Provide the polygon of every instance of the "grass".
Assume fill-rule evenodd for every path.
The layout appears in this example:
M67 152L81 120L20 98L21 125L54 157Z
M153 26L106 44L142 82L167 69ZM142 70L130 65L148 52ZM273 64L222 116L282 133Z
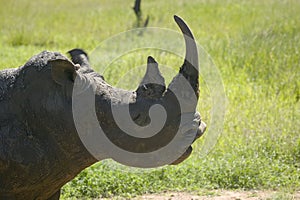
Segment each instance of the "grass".
M300 25L299 21L300 3L296 0L281 1L277 0L260 1L256 0L248 1L244 0L210 1L199 0L191 1L170 1L146 0L141 3L144 14L150 16L149 26L178 29L172 21L172 16L177 13L188 22L198 41L211 56L220 71L228 100L223 132L215 148L205 157L199 157L201 140L194 145L194 152L190 158L179 166L168 166L154 170L134 170L122 167L112 168L116 165L109 161L98 163L85 170L63 188L63 198L89 198L119 196L129 197L145 193L155 193L167 190L184 191L199 191L205 189L265 189L292 192L300 189L300 88L300 51ZM135 17L131 8L133 1L126 0L80 1L36 1L22 0L5 2L0 0L0 19L0 65L2 69L21 66L33 55L45 49L64 52L76 47L81 47L91 52L100 42L113 35L135 27ZM204 121L210 122L211 94L202 76L201 83L202 87L199 106ZM122 74L142 60L146 63L146 57L133 56L127 55L119 66ZM170 54L154 53L160 62L164 62L177 69L178 63ZM118 74L106 70L105 77L111 83L117 83Z

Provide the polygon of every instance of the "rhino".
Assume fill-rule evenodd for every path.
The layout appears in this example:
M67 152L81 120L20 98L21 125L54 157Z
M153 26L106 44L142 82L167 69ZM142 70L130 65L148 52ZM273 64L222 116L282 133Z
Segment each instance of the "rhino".
M0 199L28 199L47 199L52 200L59 199L62 186L71 180L84 169L99 161L84 145L79 135L74 121L73 108L74 87L77 78L84 83L83 92L89 88L94 88L95 98L95 111L98 122L105 131L106 135L113 144L129 152L139 153L152 152L164 146L176 135L182 114L178 101L178 97L172 91L176 90L186 104L187 112L193 113L193 117L188 124L194 131L188 146L181 148L181 155L168 164L178 164L185 160L192 152L191 144L204 133L206 126L196 109L197 102L199 95L198 54L193 35L186 23L178 16L173 17L183 33L186 45L186 53L184 61L179 71L167 88L164 83L164 79L159 72L157 63L153 57L148 57L147 71L136 91L129 91L113 87L106 82L103 76L93 70L90 65L87 53L80 49L69 50L70 59L61 53L46 51L32 57L22 67L0 71ZM111 106L129 106L131 119L139 126L145 126L150 123L149 108L157 104L163 106L167 114L165 125L159 133L149 138L142 138L134 137L124 133L115 122L111 110ZM188 93L182 90L179 79L183 77L190 85L192 92ZM79 121L83 125L88 123L83 114ZM195 96L195 101L190 102L190 96ZM110 149L104 149L103 154L110 151ZM110 157L103 155L103 160ZM156 80L155 84L150 80ZM181 138L185 138L184 132Z

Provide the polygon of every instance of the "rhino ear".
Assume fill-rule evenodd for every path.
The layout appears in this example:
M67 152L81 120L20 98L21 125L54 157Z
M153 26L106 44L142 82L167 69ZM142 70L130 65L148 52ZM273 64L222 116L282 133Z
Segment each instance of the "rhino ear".
M65 85L69 83L73 83L76 77L76 67L71 61L62 59L54 59L56 60L51 60L47 62L50 64L51 68L52 77L54 81L61 85Z

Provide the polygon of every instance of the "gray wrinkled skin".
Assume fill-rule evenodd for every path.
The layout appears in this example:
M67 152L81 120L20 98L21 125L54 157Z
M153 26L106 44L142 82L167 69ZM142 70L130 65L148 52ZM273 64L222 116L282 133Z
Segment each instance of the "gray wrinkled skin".
M46 199L51 196L83 169L92 164L96 161L85 149L77 135L72 119L71 99L67 96L61 86L52 81L51 68L48 63L49 60L60 58L68 59L59 53L45 51L30 59L24 66L17 69L0 71L1 96L0 107L0 193L0 199Z
M136 91L127 91L113 87L106 83L103 78L90 67L86 53L79 49L75 49L70 52L72 62L60 53L45 51L33 57L23 66L19 68L0 71L0 200L19 199L33 200L38 199L59 199L60 193L60 188L87 167L98 161L86 150L79 137L74 123L72 111L72 90L75 77L79 76L84 80L86 80L96 88L95 104L98 121L108 134L110 139L117 145L132 152L147 152L161 147L170 139L178 127L179 111L176 107L176 101L170 92L164 92L166 87L148 84L146 88L143 82ZM131 105L131 116L136 123L142 126L149 123L148 109L151 105L159 103L165 106L169 117L161 135L144 145L137 145L141 140L132 140L117 129L110 111L112 104L122 105L124 96L132 100L126 103ZM185 61L179 72L188 79L198 98L198 72ZM178 164L187 158L192 150L191 145L182 156L171 164ZM200 119L198 115L199 127L195 140L205 132L205 125ZM148 67L157 62L149 56L148 61ZM195 110L197 101L191 108ZM147 80L147 73L143 80ZM108 157L103 155L103 159Z

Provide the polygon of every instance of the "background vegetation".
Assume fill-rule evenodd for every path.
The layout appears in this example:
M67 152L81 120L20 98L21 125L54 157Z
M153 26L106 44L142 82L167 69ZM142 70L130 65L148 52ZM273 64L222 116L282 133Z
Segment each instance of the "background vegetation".
M167 190L190 191L196 192L205 189L271 189L292 192L300 189L300 105L299 100L300 96L300 57L299 53L300 41L300 2L296 0L250 0L229 0L225 1L211 0L175 1L143 0L142 5L143 16L150 15L149 26L178 29L172 19L173 14L183 17L191 27L197 40L212 57L222 76L228 101L223 132L212 152L204 158L199 158L200 141L194 145L194 153L188 160L178 166L168 166L155 170L134 170L126 168L113 169L111 162L100 162L85 170L63 188L63 197L83 198L108 197L115 195L130 196ZM55 51L65 52L76 47L80 47L90 52L102 41L113 35L135 27L135 16L132 8L133 0L103 0L99 1L87 0L55 0L51 1L19 0L6 1L0 0L0 69L22 66L33 55L45 49ZM199 107L204 121L209 122L211 100L209 91L201 78L201 93ZM159 54L158 58L177 69L179 64L167 54ZM124 72L136 64L135 57L127 56L121 68ZM106 79L111 83L115 83L117 75L107 72ZM146 61L146 57L138 58Z

